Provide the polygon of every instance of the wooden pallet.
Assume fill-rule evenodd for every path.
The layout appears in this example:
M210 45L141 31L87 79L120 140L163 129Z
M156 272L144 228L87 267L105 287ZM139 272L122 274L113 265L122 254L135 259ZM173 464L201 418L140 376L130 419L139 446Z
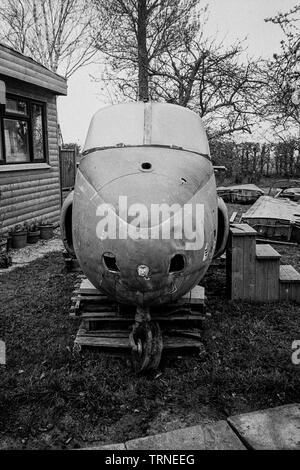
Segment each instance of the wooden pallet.
M83 347L96 347L111 353L127 353L131 351L129 340L129 334L135 321L135 307L118 304L99 291L85 278L80 278L73 293L70 315L73 318L81 318L81 323L74 344L75 349L79 350ZM205 302L204 287L196 286L193 290L176 302L161 306L156 306L150 309L151 318L159 323L163 336L164 350L170 352L183 352L202 348L202 337L205 318Z

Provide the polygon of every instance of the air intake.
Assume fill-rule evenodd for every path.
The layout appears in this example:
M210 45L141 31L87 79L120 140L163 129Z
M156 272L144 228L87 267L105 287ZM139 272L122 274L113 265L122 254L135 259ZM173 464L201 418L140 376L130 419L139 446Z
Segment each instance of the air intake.
M179 272L183 270L185 266L185 263L183 255L179 254L176 254L171 260L169 272L172 273Z
M103 260L106 267L109 271L118 272L119 272L119 269L116 262L116 258L113 254L109 253L107 253L103 255Z

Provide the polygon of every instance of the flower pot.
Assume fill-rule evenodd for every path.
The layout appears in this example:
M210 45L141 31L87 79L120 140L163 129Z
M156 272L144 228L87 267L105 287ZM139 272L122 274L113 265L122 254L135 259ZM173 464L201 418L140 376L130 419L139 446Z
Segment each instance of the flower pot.
M27 231L19 231L21 232L16 232L12 234L12 247L16 249L23 248L26 246L27 242Z
M27 243L32 244L33 244L37 243L40 237L40 230L36 230L34 231L29 231L27 235Z
M10 234L7 239L7 252L11 250L12 248L12 237Z
M3 253L5 254L0 254L0 269L6 269L12 265L12 256L7 253Z
M42 225L37 228L40 230L40 238L46 240L48 240L52 238L53 236L53 232L54 228L53 224L50 224L46 225Z

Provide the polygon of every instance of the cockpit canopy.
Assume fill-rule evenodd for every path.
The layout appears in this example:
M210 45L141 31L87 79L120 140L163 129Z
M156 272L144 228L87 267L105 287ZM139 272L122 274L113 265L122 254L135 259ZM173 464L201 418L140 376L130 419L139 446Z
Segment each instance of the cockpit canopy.
M196 114L186 108L176 105L164 103L150 103L137 102L133 103L124 103L106 107L99 110L93 117L89 129L84 148L83 154L86 154L96 149L111 147L134 146L163 146L179 148L200 154L209 155L209 147L205 130L201 118Z

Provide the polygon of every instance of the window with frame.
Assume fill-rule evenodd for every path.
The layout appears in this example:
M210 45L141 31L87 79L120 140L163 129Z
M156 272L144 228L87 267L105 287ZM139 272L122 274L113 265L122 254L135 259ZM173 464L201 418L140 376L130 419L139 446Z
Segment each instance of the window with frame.
M46 144L45 121L46 105L37 101L10 95L8 94L5 107L1 105L0 118L0 164L38 163L42 162L46 162Z

